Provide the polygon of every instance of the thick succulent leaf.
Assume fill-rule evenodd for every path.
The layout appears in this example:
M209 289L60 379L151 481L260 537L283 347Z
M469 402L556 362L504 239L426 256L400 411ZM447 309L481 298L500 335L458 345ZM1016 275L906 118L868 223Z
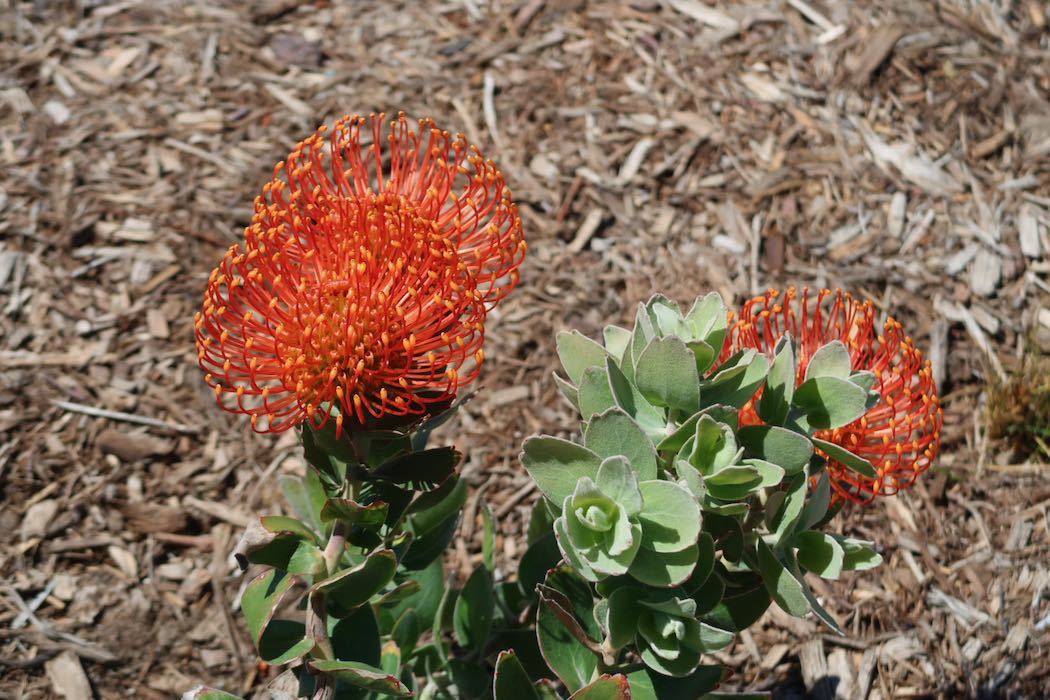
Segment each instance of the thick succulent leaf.
M608 639L614 649L620 649L632 643L637 633L638 621L641 611L639 601L647 595L645 591L634 586L622 586L614 591L608 598Z
M419 537L436 529L451 516L460 512L465 504L468 494L468 486L465 480L455 477L448 479L437 489L423 493L411 503L408 509L408 526L415 536Z
M854 471L866 477L873 479L878 478L878 473L874 466L867 460L834 443L819 439L813 437L813 444L830 458L844 465Z
M317 583L311 588L311 592L324 592L346 609L351 610L365 603L391 581L397 568L397 560L393 550L383 549L370 553L366 559L354 567L341 571L330 577Z
M744 448L744 457L762 459L780 466L788 474L795 474L808 464L813 454L813 445L809 438L796 432L781 427L765 425L743 426L736 435Z
M785 545L797 528L805 502L807 490L807 481L804 473L795 475L785 482L785 495L779 507L766 521L771 534L770 543L774 549L779 549Z
M637 359L635 370L636 383L643 396L651 403L679 410L691 414L699 408L700 394L700 379L696 367L694 355L680 338L674 337L652 339Z
M807 366L804 378L806 380L817 377L832 377L840 379L848 379L851 371L851 360L849 352L843 343L837 339L818 348L811 357Z
M241 607L247 623L251 638L257 646L262 633L270 622L276 609L295 581L294 577L290 576L285 571L271 570L263 573L252 580L246 587L241 600Z
M432 487L443 482L453 474L462 457L458 451L451 447L440 447L411 452L393 457L380 465L371 473L371 477L395 483Z
M374 611L370 605L362 605L349 615L341 618L329 615L327 622L328 635L336 658L349 661L356 661L377 666L381 661L381 650L380 633Z
M570 700L632 700L629 682L626 676L618 674L614 675L604 674L570 696Z
M589 421L594 414L599 414L616 405L609 382L609 378L604 365L586 368L578 390L578 407L584 421Z
M712 690L717 687L727 674L726 669L719 665L701 665L688 675L680 678L669 677L647 670L632 671L628 676L632 692L632 700L660 700L694 698L703 698Z
M728 310L718 292L711 292L703 297L698 297L689 311L685 314L685 323L692 333L692 338L703 340L715 351L715 356L721 353L728 326Z
M769 367L769 362L765 356L749 349L740 353L726 362L731 366L726 369L720 369L709 379L702 383L701 392L704 405L723 404L740 408L750 400L765 381Z
M304 478L285 474L278 478L279 487L297 517L305 523L314 532L323 532L324 528L320 515L321 510L327 497L326 493L315 471L307 470Z
M757 540L757 563L767 590L772 598L783 610L796 617L802 617L811 609L805 593L803 584L796 576L785 567L773 552L762 540Z
M707 476L733 464L738 456L739 450L735 436L730 426L718 422L709 415L705 414L697 421L691 452L688 456L688 461L704 475Z
M493 681L493 692L494 700L541 700L539 693L532 687L532 682L513 649L499 652L495 666Z
M790 334L786 333L777 344L775 355L767 376L765 386L757 407L758 414L767 424L782 425L787 418L794 394L797 373L794 348Z
M860 418L868 409L868 393L847 379L825 376L810 378L799 386L795 393L794 404L804 411L806 420L811 428L819 430L833 429L847 425Z
M554 503L561 504L565 498L573 493L579 479L585 476L595 479L601 462L600 457L589 449L564 439L546 436L528 438L524 443L521 458L523 464L543 494Z
M395 676L386 672L379 668L358 662L333 660L314 660L309 662L309 666L316 671L331 676L344 683L376 693L382 696L403 697L412 697L412 692Z
M622 408L614 407L591 418L584 433L584 445L603 459L620 455L625 456L636 473L639 480L655 479L657 475L657 455L655 447L644 430Z
M573 384L553 371L552 376L556 387L559 391L569 402L572 406L578 410L580 409L579 400L579 389Z
M640 482L639 486L643 502L643 506L638 518L642 531L642 547L661 553L677 552L696 544L701 528L701 512L696 499L688 490L672 482L656 480Z
M457 641L461 646L481 654L491 630L494 612L494 600L492 576L489 570L483 566L479 566L474 571L465 584L455 604L453 614L453 629Z
M626 458L622 456L607 456L599 467L595 483L599 490L618 505L629 516L634 516L642 509L643 505L642 493L639 487L639 479L632 467L632 463ZM652 473L655 479L655 465Z
M820 476L816 486L807 500L800 519L798 529L800 531L810 530L825 518L830 502L830 479L825 471Z
M557 352L563 367L570 380L578 386L582 380L584 371L587 367L604 365L607 355L605 349L598 343L583 335L576 330L568 332L562 332L558 334L556 341Z
M843 569L844 551L841 545L832 537L824 533L813 531L804 531L797 534L794 539L794 544L797 548L797 560L802 567L824 578L838 579Z
M606 350L618 363L621 362L631 342L631 331L615 325L607 325L603 330L603 337Z
M873 542L848 538L838 538L844 552L843 568L847 570L863 570L873 568L882 562L882 556L874 550Z
M638 388L629 380L627 376L610 358L607 362L606 369L609 376L610 385L616 404L620 407L639 424L651 439L662 439L665 433L666 421L664 412L651 404L642 394Z
M645 548L640 548L630 568L629 574L638 581L659 588L667 588L679 585L690 577L699 559L699 550L696 545L692 545L680 551L669 553L658 553Z
M366 505L358 503L352 499L340 498L328 498L321 511L321 517L323 521L340 520L349 524L365 528L375 528L385 523L390 505L380 500Z
M541 652L549 667L572 693L589 683L597 665L597 656L567 628L552 605L542 603L537 610L536 632ZM557 569L548 574L546 586L563 594L569 602L570 612L587 637L592 640L601 634L591 613L594 603L589 584L564 569Z

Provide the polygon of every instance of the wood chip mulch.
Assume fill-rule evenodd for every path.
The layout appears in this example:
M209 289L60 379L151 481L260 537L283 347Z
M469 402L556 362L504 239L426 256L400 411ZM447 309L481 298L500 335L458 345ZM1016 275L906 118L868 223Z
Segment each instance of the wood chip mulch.
M835 638L815 624L772 613L720 657L735 671L731 687L773 690L781 697L1041 697L1050 690L1050 490L1047 448L996 442L986 428L987 380L1008 379L1023 353L1050 353L1050 13L1044 0L893 0L878 3L820 0L589 0L449 0L445 2L0 1L0 698L170 698L201 681L248 695L265 682L235 606L244 582L228 553L251 515L282 509L275 477L304 469L292 435L261 437L216 408L196 366L191 324L210 270L248 223L255 193L296 141L344 112L406 111L468 134L504 171L520 204L531 248L519 289L493 314L479 395L442 435L469 454L464 470L476 488L470 514L485 500L500 517L501 568L510 572L533 493L516 457L522 438L537 431L568 435L578 423L551 383L554 332L571 326L595 334L604 322L627 322L637 304L658 289L685 302L713 288L735 302L771 286L828 284L866 295L903 322L933 359L947 414L939 468L910 493L838 516L840 529L879 541L887 557L883 567L817 588L849 633ZM467 518L455 559L464 567L476 554L477 518Z

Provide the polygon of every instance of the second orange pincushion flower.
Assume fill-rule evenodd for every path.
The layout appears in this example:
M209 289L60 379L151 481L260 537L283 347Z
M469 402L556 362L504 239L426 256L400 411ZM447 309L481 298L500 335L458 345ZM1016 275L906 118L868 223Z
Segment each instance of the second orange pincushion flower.
M878 476L871 479L829 458L828 471L836 499L865 503L908 487L931 465L938 450L942 416L930 366L896 320L888 318L881 333L876 329L874 304L858 300L846 293L824 289L811 296L808 289L800 297L792 287L783 296L774 290L746 302L733 328L725 353L752 347L771 356L778 340L787 332L798 341L798 382L802 381L813 353L824 344L838 339L848 349L854 369L872 371L881 400L862 418L841 428L819 432L814 436L835 444L870 462ZM757 397L741 413L742 424L761 423L753 405Z
M526 249L520 218L499 170L460 135L454 137L424 119L414 128L402 113L384 134L385 116L348 116L336 122L327 139L325 126L297 145L255 202L255 212L242 244L231 247L210 277L202 309L195 318L199 362L223 409L249 415L255 431L280 432L307 419L318 428L333 415L340 430L345 419L361 424L386 416L417 416L454 397L458 389L475 378L482 360L485 314L515 286ZM370 124L370 143L361 137Z

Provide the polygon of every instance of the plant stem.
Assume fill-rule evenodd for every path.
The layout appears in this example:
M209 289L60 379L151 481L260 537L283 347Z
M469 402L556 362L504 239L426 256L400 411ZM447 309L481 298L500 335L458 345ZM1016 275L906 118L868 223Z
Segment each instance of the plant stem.
M327 628L327 616L325 595L319 591L310 596L306 622L307 634L316 644L315 655L324 659L336 659ZM324 552L327 575L330 577L335 574L339 567L346 544L346 528L342 521L336 520ZM330 683L330 679L323 674L316 675L317 685L311 700L330 700L334 694L334 686Z

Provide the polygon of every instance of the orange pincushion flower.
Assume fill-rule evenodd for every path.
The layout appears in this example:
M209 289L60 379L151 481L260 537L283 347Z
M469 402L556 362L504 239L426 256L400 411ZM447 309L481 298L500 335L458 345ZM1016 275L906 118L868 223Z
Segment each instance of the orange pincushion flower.
M362 143L362 128L370 121L355 115L339 120L326 140L324 126L297 146L264 187L242 245L232 246L210 277L201 312L195 318L199 362L223 409L250 415L253 428L261 432L280 432L307 419L318 428L334 414L338 430L345 418L361 424L385 416L421 415L432 405L450 401L458 389L475 378L483 358L484 321L488 310L514 287L526 249L521 222L501 173L459 134L454 138L424 119L414 129L402 113L383 137L384 115L371 117L370 144Z
M782 297L775 289L748 301L732 328L726 354L752 347L771 357L777 342L788 331L798 344L798 382L802 383L811 355L824 344L838 339L848 348L854 370L868 370L877 377L873 388L881 395L881 401L859 420L840 428L816 432L815 437L840 445L872 463L879 476L872 480L831 459L827 468L836 499L864 503L878 496L891 495L908 486L930 466L938 450L942 416L930 366L897 321L888 318L880 335L875 328L875 309L871 301L858 301L847 293L823 289L812 298L807 288L800 297L792 287ZM741 424L761 423L753 406L757 396L741 412Z

